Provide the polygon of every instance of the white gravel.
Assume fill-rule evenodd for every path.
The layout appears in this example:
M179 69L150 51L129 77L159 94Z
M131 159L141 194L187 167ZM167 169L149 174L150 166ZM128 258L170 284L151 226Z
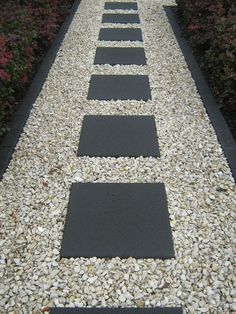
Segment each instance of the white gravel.
M235 242L235 217L236 199L235 186L228 166L194 83L161 5L173 4L172 0L138 0L144 43L123 43L122 46L144 46L147 59L147 66L92 66L97 46L118 46L114 42L103 43L97 41L101 23L104 0L82 0L66 37L33 109L8 169L0 185L1 230L2 234L0 242L2 246L0 268L1 276L0 313L40 313L40 309L47 306L102 306L109 307L126 306L130 307L177 306L182 305L184 313L232 313L236 311L235 260L233 253ZM163 261L150 259L99 259L95 258L59 259L59 254L71 182L164 182L167 190L170 217L176 254L176 259ZM82 120L84 114L95 114L154 115L157 123L161 158L76 158ZM86 99L90 75L99 73L122 74L149 74L153 100L147 102L129 101L90 101Z

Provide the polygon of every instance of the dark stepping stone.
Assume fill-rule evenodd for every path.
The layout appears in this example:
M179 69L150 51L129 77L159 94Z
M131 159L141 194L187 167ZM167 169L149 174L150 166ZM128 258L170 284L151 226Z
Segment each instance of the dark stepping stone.
M102 47L98 47L96 51L95 59L94 64L107 64L114 65L118 64L125 65L130 65L134 64L139 65L145 65L146 63L144 48L118 48Z
M89 89L87 98L90 100L146 100L151 99L151 93L149 84L149 80L147 75L92 75L91 77Z
M106 2L104 8L110 10L114 10L118 9L123 10L136 10L138 9L137 4L138 3L132 2Z
M138 157L142 156L147 157L151 156L156 157L160 156L157 138L157 133L155 124L155 120L153 116L85 116L83 122L77 156L104 157Z
M168 307L164 308L51 308L50 310L50 314L182 314L183 312L181 308L173 308Z
M164 184L160 183L136 183L132 184L126 183L78 183L72 184L61 250L61 257L69 258L72 257L91 257L108 258L117 257L126 258L130 257L139 258L156 258L165 259L174 257L174 252L168 213L166 196Z
M118 23L123 24L132 23L139 24L140 22L139 15L137 14L103 14L102 21L102 23Z
M141 29L137 28L102 28L100 31L99 36L99 40L106 41L143 41L142 36Z

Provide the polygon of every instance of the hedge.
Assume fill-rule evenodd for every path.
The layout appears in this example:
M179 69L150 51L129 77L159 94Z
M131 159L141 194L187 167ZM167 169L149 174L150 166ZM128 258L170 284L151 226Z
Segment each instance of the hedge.
M6 131L6 126L16 108L22 99L30 81L47 49L53 40L55 35L59 28L69 8L74 0L37 0L11 1L7 0L1 3L0 18L0 138Z
M191 46L198 57L201 66L207 75L209 82L220 105L226 110L236 111L236 2L231 0L176 0L177 4L177 14L187 36Z

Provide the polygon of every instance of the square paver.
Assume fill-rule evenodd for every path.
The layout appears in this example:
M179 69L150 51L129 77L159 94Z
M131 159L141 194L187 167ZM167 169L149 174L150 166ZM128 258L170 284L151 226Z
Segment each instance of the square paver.
M91 77L89 89L87 98L90 100L142 100L146 101L151 98L151 93L149 84L149 80L147 75L92 75Z
M102 28L100 31L99 36L99 40L102 41L138 41L143 42L142 34L141 29L137 28Z
M71 188L67 214L64 231L61 250L61 257L69 258L72 257L97 257L106 258L118 257L125 258L129 257L140 258L156 258L165 259L174 257L174 252L168 213L166 196L164 184L158 183L74 183Z
M114 23L125 24L132 23L139 24L140 22L139 15L137 14L103 14L102 21L102 23Z
M148 157L152 156L156 158L160 156L157 137L157 133L154 116L115 116L112 115L108 116L85 116L83 121L78 151L78 156L103 157L141 157L139 156Z
M181 308L173 308L167 307L165 308L113 308L51 308L50 310L50 314L182 314L183 312Z
M104 8L110 10L117 10L115 9L122 10L136 10L138 9L137 4L138 3L132 2L106 2Z
M130 48L110 47L97 47L96 52L94 64L107 64L114 65L118 64L125 65L133 65L131 64L140 65L145 65L146 63L146 59L145 55L144 48Z

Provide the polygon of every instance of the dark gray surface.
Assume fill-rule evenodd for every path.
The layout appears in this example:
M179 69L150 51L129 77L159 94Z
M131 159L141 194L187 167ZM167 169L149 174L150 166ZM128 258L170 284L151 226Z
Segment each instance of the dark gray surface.
M114 8L114 10L118 9L125 10L136 10L138 9L137 4L136 2L106 2L104 8L109 10L113 10Z
M102 23L118 23L123 24L132 23L139 24L140 22L139 15L137 14L103 14L102 21Z
M34 103L42 87L58 51L71 22L76 11L77 11L80 1L81 0L76 0L70 9L70 13L64 22L54 40L51 46L43 60L28 90L26 95L23 100L18 110L15 115L13 120L10 126L10 132L6 134L0 146L0 179L1 179L10 161L16 145L18 141L31 110Z
M11 147L6 147L0 146L0 169L1 173L0 174L2 175L7 167L9 163L9 161L11 158L12 154Z
M118 64L125 65L130 65L134 64L139 65L145 65L146 63L146 59L145 55L144 48L130 48L110 47L97 47L96 52L94 64L107 64L114 65Z
M214 97L213 96L205 78L193 54L191 49L182 34L182 32L177 22L174 14L171 7L164 6L165 11L172 28L177 39L180 47L187 63L192 76L196 84L197 88L215 131L219 142L222 148L227 159L233 176L236 182L236 144L234 139L224 118Z
M127 184L129 183L77 183L72 184L61 250L61 257L108 257L110 258L118 256L122 258L132 257L137 258L156 258L165 259L174 257L173 245L164 184L160 183L145 184L141 183Z
M116 314L182 314L183 312L181 308L172 308L168 307L164 308L158 308L160 307L156 308L105 308L51 308L50 310L50 314L81 314L109 314L107 313Z
M145 100L151 99L151 93L149 84L149 80L147 75L92 75L91 77L88 94L88 99L90 100L94 99L99 100L142 100L147 101Z
M99 40L104 41L143 41L141 29L137 28L102 28L100 31L99 36Z
M117 116L112 115L108 116L84 116L77 156L104 157L137 157L142 156L146 157L151 156L156 157L160 156L157 137L157 133L154 116Z

